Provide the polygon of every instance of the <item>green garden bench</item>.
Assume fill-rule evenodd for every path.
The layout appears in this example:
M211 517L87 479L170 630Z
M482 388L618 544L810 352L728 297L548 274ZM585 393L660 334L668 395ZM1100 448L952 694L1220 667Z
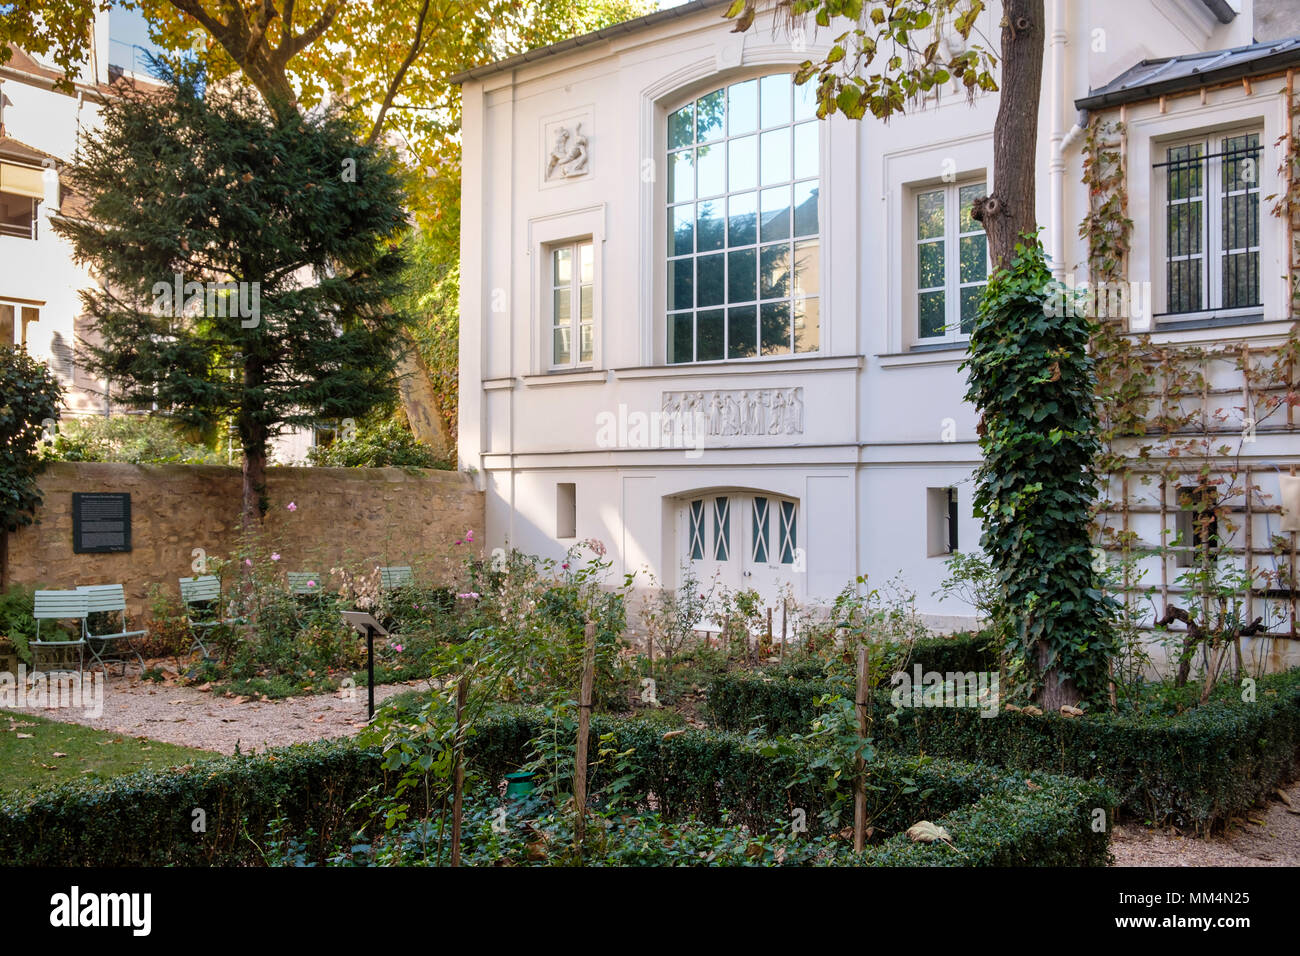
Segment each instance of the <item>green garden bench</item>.
M34 596L33 616L36 624L36 635L29 643L35 669L39 663L39 652L47 650L59 650L76 647L78 655L78 676L82 672L84 664L85 636L85 623L88 611L88 596L79 590L36 590ZM42 620L46 621L75 620L79 622L78 637L73 640L43 640L39 634Z
M195 577L184 577L179 579L180 592L190 632L194 642L190 650L198 648L206 658L209 654L203 638L212 628L222 624L245 623L246 617L224 618L221 608L221 580L213 574ZM214 612L214 616L207 615L209 611Z
M114 657L105 655L119 645L125 648L125 653L135 657L143 671L144 663L143 656L130 644L133 638L146 636L148 632L144 629L132 630L128 629L124 588L122 584L79 586L78 591L86 595L87 603L87 615L83 620L83 634L94 663L99 664L107 672L107 663L121 663L124 676L128 657L120 653ZM102 625L97 621L93 631L90 615L105 615L108 622Z
M393 567L383 567L379 568L382 590L389 590L410 585L414 583L413 569L409 566L395 566Z

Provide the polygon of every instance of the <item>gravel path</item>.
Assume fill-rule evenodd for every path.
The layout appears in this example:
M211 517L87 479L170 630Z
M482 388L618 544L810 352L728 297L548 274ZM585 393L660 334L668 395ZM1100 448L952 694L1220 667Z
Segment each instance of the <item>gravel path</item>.
M1246 820L1230 827L1224 834L1204 839L1135 826L1115 827L1111 846L1118 866L1249 867L1300 866L1300 781L1286 790L1291 802L1290 806L1276 797L1264 808L1251 809Z
M144 682L132 673L125 678L113 676L104 684L103 715L94 719L81 709L35 709L30 712L55 720L79 723L98 729L159 740L227 754L234 753L237 742L242 752L353 734L367 724L367 690L364 685L334 693L273 700L226 697L177 684ZM376 705L395 694L428 685L428 681L375 686Z

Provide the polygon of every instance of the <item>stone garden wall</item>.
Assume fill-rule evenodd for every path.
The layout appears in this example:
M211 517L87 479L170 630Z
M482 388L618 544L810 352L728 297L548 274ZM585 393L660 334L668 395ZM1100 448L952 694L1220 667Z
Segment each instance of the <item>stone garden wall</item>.
M39 479L44 500L37 523L9 536L8 575L9 583L57 588L122 582L133 614L146 611L151 585L159 585L174 598L178 595L177 578L191 575L196 547L213 557L226 557L237 550L242 482L239 469L220 466L52 463ZM266 543L281 556L276 569L325 573L337 566L413 565L421 583L437 583L450 555L462 553L456 543L470 529L482 532L485 499L464 474L427 469L269 468ZM128 553L76 554L73 550L72 492L130 492L132 548Z

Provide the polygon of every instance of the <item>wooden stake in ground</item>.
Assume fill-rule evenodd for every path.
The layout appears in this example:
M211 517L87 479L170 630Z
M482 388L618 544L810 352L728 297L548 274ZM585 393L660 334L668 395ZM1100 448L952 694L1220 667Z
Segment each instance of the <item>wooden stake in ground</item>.
M462 718L467 699L469 683L467 678L463 674L458 685L455 713L454 758L453 781L453 812L451 846L451 866L456 867L460 865L461 836L464 782L462 727Z
M784 649L787 637L788 611L788 599L783 599L782 608L782 619L781 640L779 652L779 656L783 661L784 653Z
M585 628L585 645L579 704L579 712L574 775L574 801L576 817L575 830L575 845L577 852L581 854L585 837L585 814L587 798L588 737L593 688L595 657L595 622L589 621Z
M857 687L855 701L860 746L865 743L869 711L868 652L865 645L859 648L857 660ZM862 852L865 846L866 812L865 762L860 753L857 759L854 787L854 852Z

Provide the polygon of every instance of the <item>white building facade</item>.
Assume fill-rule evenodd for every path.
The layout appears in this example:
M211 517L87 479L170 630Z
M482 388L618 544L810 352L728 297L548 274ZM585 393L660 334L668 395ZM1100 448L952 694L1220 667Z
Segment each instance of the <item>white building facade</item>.
M75 153L81 131L96 126L102 99L111 93L108 57L108 17L99 16L89 58L67 89L55 86L63 72L15 48L9 62L0 66L0 342L27 347L31 354L47 363L65 387L65 405L71 415L104 414L107 405L103 383L86 375L76 362L77 341L85 334L79 292L94 281L89 271L73 261L71 244L55 233L50 221L77 201L60 184L59 170Z
M991 188L996 93L968 100L953 88L889 121L816 120L810 87L794 86L791 73L842 30L773 31L768 7L748 34L734 34L723 2L700 0L465 74L459 458L487 491L486 545L554 556L592 536L608 545L617 570L673 587L686 566L773 599L785 587L801 602L826 601L861 574L874 586L900 572L934 625L968 623L972 608L937 596L949 552L979 547L971 479L979 459L975 410L964 401L965 326L987 279L987 247L970 202ZM1280 58L1268 75L1134 108L1128 147L1134 249L1129 278L1150 284L1150 309L1129 321L1165 341L1275 340L1291 327L1285 225L1261 212L1262 197L1278 191L1288 113ZM1249 46L1255 27L1252 4L1190 0L1049 0L1035 199L1044 242L1060 276L1085 280L1089 251L1077 231L1089 209L1076 104L1141 61ZM1195 221L1207 244L1194 277L1172 216L1163 158L1173 145L1196 142L1205 156L1249 148L1260 179L1242 201L1253 230L1242 246L1219 219ZM996 51L998 9L980 25ZM1229 197L1215 194L1201 208L1221 210Z

